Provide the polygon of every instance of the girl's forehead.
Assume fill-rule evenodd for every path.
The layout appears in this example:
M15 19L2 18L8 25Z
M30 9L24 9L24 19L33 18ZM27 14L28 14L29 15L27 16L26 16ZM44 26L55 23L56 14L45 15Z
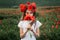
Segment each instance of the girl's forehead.
M29 10L28 10L25 12L33 12Z

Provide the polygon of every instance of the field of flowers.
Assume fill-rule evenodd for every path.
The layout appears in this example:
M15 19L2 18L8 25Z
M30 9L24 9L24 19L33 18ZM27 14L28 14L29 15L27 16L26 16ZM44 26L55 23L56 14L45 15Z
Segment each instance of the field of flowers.
M57 15L60 15L60 14L58 14L55 12L49 12L51 13L46 13L44 16L40 15L37 13L36 14L37 19L36 17L37 21L38 20L43 24L40 28L40 37L36 39L39 40L60 40L60 17L59 19ZM22 13L19 13L19 15L13 14L8 14L0 13L0 40L20 40L19 31L19 30L18 26L17 26L20 19Z

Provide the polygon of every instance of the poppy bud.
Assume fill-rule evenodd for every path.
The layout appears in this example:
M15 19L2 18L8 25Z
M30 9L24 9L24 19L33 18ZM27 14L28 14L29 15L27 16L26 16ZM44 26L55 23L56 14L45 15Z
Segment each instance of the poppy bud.
M56 29L58 29L58 25L56 25Z
M60 24L60 21L57 21L57 24Z
M54 28L54 25L52 25L52 28Z

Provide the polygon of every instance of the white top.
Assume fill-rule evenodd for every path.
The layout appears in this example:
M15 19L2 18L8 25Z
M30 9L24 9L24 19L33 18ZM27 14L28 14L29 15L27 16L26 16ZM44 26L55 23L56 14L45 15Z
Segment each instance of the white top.
M23 39L20 40L36 40L36 39L32 31L28 31ZM27 29L27 25L32 21L20 21L18 24L19 29L20 28L23 28L23 30L25 33ZM36 24L34 22L33 24L31 28L32 28L35 33L36 31L36 29L40 27L42 25L37 19Z

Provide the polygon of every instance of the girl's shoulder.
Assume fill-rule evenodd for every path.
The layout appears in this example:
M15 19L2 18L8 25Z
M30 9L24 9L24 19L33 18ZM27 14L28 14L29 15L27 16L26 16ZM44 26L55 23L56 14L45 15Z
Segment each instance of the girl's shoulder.
M19 23L21 23L28 22L26 21L22 20L24 21L19 21Z
M32 21L28 21L24 20L19 22L20 23L27 23ZM41 22L38 20L36 20L36 24L40 24Z
M42 23L38 20L36 20L36 23Z
M19 27L23 27L30 23L30 21L22 20L24 21L19 21L18 26Z
M27 20L22 20L19 22L27 22Z
M36 20L36 26L39 27L43 24L38 20Z

